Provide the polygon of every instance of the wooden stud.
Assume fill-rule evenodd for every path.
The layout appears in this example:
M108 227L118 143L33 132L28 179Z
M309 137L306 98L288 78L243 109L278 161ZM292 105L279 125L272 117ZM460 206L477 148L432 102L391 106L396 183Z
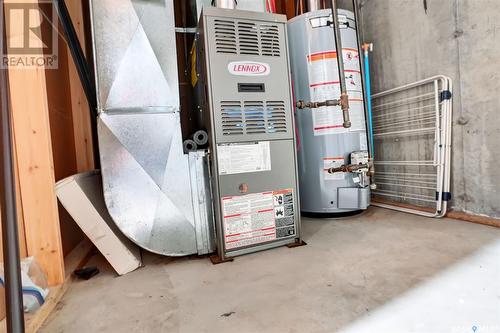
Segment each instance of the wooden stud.
M446 217L450 218L469 222L486 225L494 227L500 228L500 219L491 218L486 216L475 215L469 214L462 212L452 210L447 213Z
M78 173L94 169L94 162L92 142L92 134L89 109L85 94L83 89L75 66L73 62L69 48L67 48L71 97L73 124L75 142L76 160ZM82 5L81 1L67 1L67 7L84 53L85 51L85 31Z
M500 219L483 216L469 214L462 212L453 210L449 210L445 217L458 220L491 226L495 227L500 228ZM435 212L435 208L422 207L405 203L395 202L395 201L378 198L372 199L372 203L378 203L392 205L398 207L416 210L419 211L431 213Z
M11 106L13 121L13 131L16 139L19 179L23 209L27 249L27 254L34 257L46 273L50 285L56 285L64 282L64 259L62 249L57 202L54 186L55 182L48 109L45 74L45 68L43 66L30 69L10 67L9 71ZM23 36L23 28L11 27L9 35ZM33 4L39 1L34 0Z
M27 251L25 234L24 225L24 220L22 204L20 192L20 188L18 172L17 159L17 155L15 147L15 136L13 135L14 154L13 159L14 157L14 168L15 176L16 192L17 214L18 226L19 242L20 254L21 258L25 258L27 255ZM0 261L3 261L3 255L2 236L1 238L2 232L0 225Z

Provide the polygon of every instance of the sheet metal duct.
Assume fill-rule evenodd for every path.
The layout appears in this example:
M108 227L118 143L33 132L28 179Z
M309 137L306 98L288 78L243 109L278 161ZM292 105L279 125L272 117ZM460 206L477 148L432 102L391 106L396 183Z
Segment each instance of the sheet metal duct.
M220 8L228 8L235 9L252 11L261 12L266 12L266 0L238 0L235 7L236 2L233 0L216 0L216 6ZM196 0L197 11L198 13L198 18L200 17L203 7L212 7L212 0ZM231 7L227 7L225 3L231 3Z
M94 53L99 112L98 131L104 195L110 215L123 233L134 242L149 251L165 255L176 256L207 252L209 249L198 250L197 230L202 229L207 233L208 223L194 216L195 207L201 204L193 201L190 170L189 158L183 152L179 112L179 99L175 41L174 10L172 0L149 1L145 0L90 0L93 32Z

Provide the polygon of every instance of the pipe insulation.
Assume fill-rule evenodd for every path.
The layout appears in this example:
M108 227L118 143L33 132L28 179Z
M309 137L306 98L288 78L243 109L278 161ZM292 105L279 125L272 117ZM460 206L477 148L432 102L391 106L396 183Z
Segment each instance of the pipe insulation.
M183 142L184 152L187 153L196 151L198 148L198 146L194 140L188 139Z
M209 138L207 132L203 130L198 130L200 131L195 132L193 136L193 139L195 143L199 146L203 146L207 144Z

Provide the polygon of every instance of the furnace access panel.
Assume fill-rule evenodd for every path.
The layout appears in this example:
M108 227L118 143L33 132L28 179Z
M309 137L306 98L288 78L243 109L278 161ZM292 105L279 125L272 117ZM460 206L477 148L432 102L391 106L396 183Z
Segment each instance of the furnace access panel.
M214 8L205 8L201 18L198 50L204 67L199 84L204 86L204 109L206 126L209 131L214 209L216 218L217 245L220 258L234 256L284 245L300 242L300 215L297 179L297 163L296 148L286 31L286 17L281 15Z

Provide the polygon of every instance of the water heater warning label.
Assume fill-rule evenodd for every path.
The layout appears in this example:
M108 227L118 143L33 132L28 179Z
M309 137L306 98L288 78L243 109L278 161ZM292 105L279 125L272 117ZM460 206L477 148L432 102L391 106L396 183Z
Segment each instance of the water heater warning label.
M345 76L350 105L350 113L352 126L348 129L343 127L343 117L340 106L334 107L320 107L312 111L313 125L314 136L323 135L344 133L346 132L364 130L365 127L362 82L358 51L350 48L344 48L343 52ZM310 98L312 102L322 102L339 98L341 93L340 88L336 51L327 51L325 52L312 53L307 56L308 65Z
M219 174L222 175L235 174L252 172L271 171L270 141L267 141L250 144L225 144L217 146Z
M240 196L222 197L223 223L225 238L225 245L228 250L267 242L296 235L295 234L294 209L294 198L292 188L287 190L257 193Z

